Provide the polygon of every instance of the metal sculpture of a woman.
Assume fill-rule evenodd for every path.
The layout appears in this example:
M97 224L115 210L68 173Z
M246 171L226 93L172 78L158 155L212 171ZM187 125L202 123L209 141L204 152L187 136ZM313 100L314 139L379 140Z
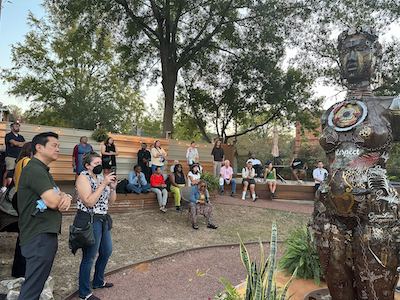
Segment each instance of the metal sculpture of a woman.
M322 117L323 130L320 139L320 143L326 153L330 168L330 175L318 190L314 209L312 226L321 263L332 299L337 300L371 299L376 300L394 299L394 289L398 279L397 268L399 260L399 241L400 233L399 210L399 198L396 191L389 183L385 169L392 143L400 139L400 100L392 97L378 97L373 94L371 86L382 51L377 36L368 28L359 28L355 30L342 32L338 40L342 79L348 90L345 100L330 107Z

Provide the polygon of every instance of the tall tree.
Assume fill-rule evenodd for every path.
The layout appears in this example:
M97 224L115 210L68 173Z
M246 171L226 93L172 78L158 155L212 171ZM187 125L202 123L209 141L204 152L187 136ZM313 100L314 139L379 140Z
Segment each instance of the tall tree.
M308 12L294 2L275 0L259 0L255 1L235 0L140 0L61 0L54 2L57 7L63 11L68 20L76 18L83 19L89 24L93 22L104 22L115 29L115 35L121 38L121 48L124 52L126 58L138 58L142 61L141 70L147 73L151 72L154 78L161 76L165 100L163 120L163 127L164 133L173 130L173 119L175 100L175 95L179 71L183 68L188 68L193 61L201 57L205 62L217 52L235 52L239 44L244 52L249 47L246 42L248 32L257 32L261 34L260 38L265 41L271 36L284 36L286 30L285 21L293 17L300 18ZM101 12L102 19L94 19L91 14L95 10ZM254 34L248 37L254 38Z
M104 26L84 27L77 21L63 27L55 10L49 10L48 19L40 20L29 14L28 21L32 29L27 34L24 41L13 46L12 51L12 57L13 67L2 71L2 79L11 84L10 93L19 96L24 96L32 100L31 111L26 115L30 121L45 124L67 126L78 128L93 129L99 121L106 129L121 132L130 132L136 117L144 111L144 105L138 93L130 87L129 83L123 80L123 63L116 54L113 40L108 29Z

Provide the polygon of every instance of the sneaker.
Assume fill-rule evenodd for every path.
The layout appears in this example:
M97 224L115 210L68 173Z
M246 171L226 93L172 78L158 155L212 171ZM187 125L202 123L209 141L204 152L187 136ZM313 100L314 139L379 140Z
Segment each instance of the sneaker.
M200 229L198 228L200 227L196 224L192 224L192 228L196 230Z
M257 197L256 197L251 200L254 202L257 200Z
M166 213L167 209L164 207L160 207L160 211L164 213Z
M181 207L180 206L176 206L176 211L179 211L177 212L181 211Z
M219 193L219 195L224 195L224 190L220 190Z
M245 201L247 199L244 197L240 198Z
M215 225L216 224L208 223L207 228L213 229L217 229L219 227Z
M231 197L235 197L235 194L233 193L231 193Z
M92 294L89 295L85 297L80 297L80 299L89 300L101 300L101 299L97 297Z

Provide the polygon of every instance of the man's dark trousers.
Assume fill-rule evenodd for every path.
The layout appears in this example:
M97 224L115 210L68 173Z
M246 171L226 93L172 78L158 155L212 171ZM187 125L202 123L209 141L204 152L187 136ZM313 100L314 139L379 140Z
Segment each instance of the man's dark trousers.
M54 233L42 233L31 239L28 243L21 246L22 255L26 258L26 267L25 280L22 286L20 295L18 299L21 300L38 300L44 287L44 285L50 274L53 263L58 247L58 236Z

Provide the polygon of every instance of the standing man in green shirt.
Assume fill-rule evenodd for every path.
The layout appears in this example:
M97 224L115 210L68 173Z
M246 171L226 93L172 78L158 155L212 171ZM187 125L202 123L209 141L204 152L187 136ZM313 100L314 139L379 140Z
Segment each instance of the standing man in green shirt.
M50 273L57 250L58 246L58 235L61 229L61 212L69 209L72 197L60 191L56 185L49 171L48 165L57 159L59 154L59 147L58 134L51 132L45 132L35 136L32 141L32 148L34 156L23 170L20 178L17 199L19 214L20 242L22 255L26 258L26 267L25 280L21 288L19 300L35 300L39 299L45 283Z

